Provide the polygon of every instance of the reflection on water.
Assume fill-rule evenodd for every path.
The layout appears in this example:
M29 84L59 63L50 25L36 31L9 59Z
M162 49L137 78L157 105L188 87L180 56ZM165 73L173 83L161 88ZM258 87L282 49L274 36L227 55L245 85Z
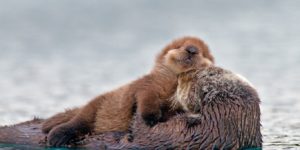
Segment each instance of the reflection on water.
M300 140L300 93L300 66L300 53L299 49L300 37L300 12L298 7L300 2L289 0L257 1L241 1L235 0L221 1L209 0L200 2L196 1L185 2L177 0L171 2L161 1L134 1L110 2L92 1L88 2L63 0L59 1L23 1L12 0L0 3L0 125L9 124L30 119L34 116L47 117L66 108L82 105L98 94L118 86L140 76L150 70L155 54L168 42L175 37L186 35L194 35L202 37L210 46L218 65L244 75L258 88L262 101L262 127L264 138L264 149L294 148L299 146Z

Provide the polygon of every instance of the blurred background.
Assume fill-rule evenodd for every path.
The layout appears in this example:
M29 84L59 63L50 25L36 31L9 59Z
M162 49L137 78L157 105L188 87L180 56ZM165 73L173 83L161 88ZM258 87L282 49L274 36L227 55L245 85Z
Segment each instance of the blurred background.
M7 125L31 119L35 116L45 118L65 109L82 105L99 94L119 86L147 73L152 67L155 55L168 43L173 39L186 35L191 35L200 37L209 45L218 65L244 75L256 86L261 98L262 120L262 127L265 149L296 149L300 143L300 18L300 1L286 0L230 0L182 1L178 0L166 1L155 0L151 1L136 0L108 1L91 0L87 1L72 0L25 0L11 0L7 1L0 1L0 125Z

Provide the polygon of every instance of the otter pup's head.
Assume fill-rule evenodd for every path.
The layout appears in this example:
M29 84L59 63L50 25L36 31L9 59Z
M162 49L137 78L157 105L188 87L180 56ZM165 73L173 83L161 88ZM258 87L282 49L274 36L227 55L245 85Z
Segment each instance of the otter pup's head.
M168 68L177 74L178 74L202 67L209 66L214 63L214 59L209 50L206 44L201 40L195 37L184 37L176 40L175 40L166 46L158 56L156 62L161 65L161 64L166 67Z

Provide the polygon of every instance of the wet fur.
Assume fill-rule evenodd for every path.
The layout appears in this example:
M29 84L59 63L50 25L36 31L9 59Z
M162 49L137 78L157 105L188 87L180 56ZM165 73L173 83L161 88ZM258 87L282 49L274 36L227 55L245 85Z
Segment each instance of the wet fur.
M129 129L130 122L132 121L133 113L136 111L138 115L142 117L144 122L149 126L153 126L159 121L164 119L164 113L170 109L172 102L168 100L174 93L176 91L177 83L177 74L188 71L196 68L208 66L214 62L213 58L204 42L197 38L191 37L184 37L174 41L165 47L157 57L155 65L152 71L147 75L115 90L102 94L91 101L83 107L58 114L46 120L42 128L43 132L48 133L48 144L51 146L59 146L67 144L71 140L79 136L92 132L99 133L109 131L125 131ZM198 50L196 54L191 57L185 53L188 46L194 46Z
M183 74L179 77L179 81L183 80L185 84L178 85L179 89L186 86L190 86L189 90L183 93L184 97L174 97L182 100L176 101L188 107L185 113L176 115L172 117L166 122L160 123L151 128L142 123L142 119L137 115L132 128L132 134L135 138L130 142L126 139L119 142L106 142L106 149L241 149L262 147L262 137L260 129L260 100L256 91L252 86L231 72L217 67L210 67L210 68L193 71ZM176 91L181 93L180 89Z

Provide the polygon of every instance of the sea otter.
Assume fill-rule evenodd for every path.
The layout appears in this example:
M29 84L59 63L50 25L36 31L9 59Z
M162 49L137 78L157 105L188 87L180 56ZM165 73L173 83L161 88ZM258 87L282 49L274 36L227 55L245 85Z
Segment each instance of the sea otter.
M169 110L171 102L167 100L173 95L176 90L177 84L177 78L178 74L192 70L196 68L207 67L214 63L214 59L205 43L200 39L193 37L183 37L172 42L163 49L157 57L154 67L151 72L143 77L112 91L103 94L95 98L86 105L80 108L72 109L54 116L46 120L42 128L43 132L48 133L48 144L51 146L60 146L66 144L71 140L79 136L94 131L92 132L100 133L108 131L124 131L128 130L136 106L136 114L142 117L144 122L151 127L163 118L165 110Z
M168 121L159 123L152 128L142 123L142 118L137 115L132 126L132 134L135 138L130 141L128 141L126 136L118 140L111 140L113 136L103 135L101 146L110 149L233 149L262 148L262 137L261 133L259 97L255 89L247 82L235 74L227 70L213 66L211 67L194 70L179 75L177 90L171 101L180 104L184 108L185 112L171 117Z
M128 140L127 132L109 132L87 136L78 142L71 143L77 148L80 147L90 149L234 149L259 149L262 145L262 137L260 129L260 117L259 98L254 88L234 74L218 67L210 67L208 68L190 72L180 75L178 89L172 100L186 106L186 112L170 117L166 122L160 122L152 127L145 125L143 118L139 115L135 115L131 129L134 139ZM35 120L11 126L0 127L0 143L7 143L46 146L44 145L45 134L41 133L40 127L43 120L35 119ZM184 91L185 87L190 87L188 91ZM71 110L68 115L72 115Z

